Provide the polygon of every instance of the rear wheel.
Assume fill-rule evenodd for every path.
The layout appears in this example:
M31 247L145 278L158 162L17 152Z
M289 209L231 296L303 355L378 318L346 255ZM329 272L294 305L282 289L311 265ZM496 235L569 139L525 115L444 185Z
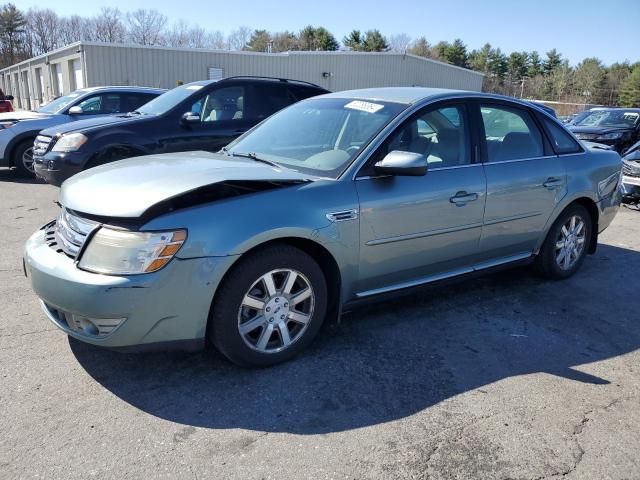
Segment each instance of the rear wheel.
M575 204L569 207L564 211L552 226L534 264L535 269L547 278L556 279L563 279L572 276L581 266L589 249L592 229L592 220L587 210L583 206Z
M34 139L30 139L21 142L16 148L13 153L12 162L18 174L24 177L34 177L35 175L33 164L33 145Z
M288 360L302 351L313 339L322 325L326 314L327 294L326 281L321 269L313 258L297 248L286 245L274 245L254 253L241 260L227 276L216 295L210 319L209 338L219 351L236 364L247 366L268 366Z

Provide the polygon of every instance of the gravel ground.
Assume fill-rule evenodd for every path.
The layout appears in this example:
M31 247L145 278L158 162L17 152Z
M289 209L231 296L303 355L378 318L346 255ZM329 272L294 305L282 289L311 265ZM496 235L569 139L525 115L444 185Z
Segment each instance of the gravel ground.
M565 282L547 282L534 277L524 268L418 293L346 313L341 324L326 327L309 352L291 363L265 370L244 370L234 367L214 353L119 354L71 341L46 320L22 272L21 253L26 237L56 214L57 188L34 182L19 182L10 171L0 169L0 231L4 232L0 257L0 478L111 478L322 479L326 478L533 479L565 477L569 479L640 479L640 298L637 279L640 271L640 213L623 209L601 239L597 254L588 258L579 274Z

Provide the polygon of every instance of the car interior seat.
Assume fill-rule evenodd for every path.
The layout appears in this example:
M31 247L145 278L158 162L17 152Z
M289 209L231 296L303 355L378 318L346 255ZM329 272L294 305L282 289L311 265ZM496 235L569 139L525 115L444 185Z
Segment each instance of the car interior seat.
M529 133L521 132L509 132L503 139L500 147L497 151L495 159L497 161L535 157L543 155L540 148L534 141Z

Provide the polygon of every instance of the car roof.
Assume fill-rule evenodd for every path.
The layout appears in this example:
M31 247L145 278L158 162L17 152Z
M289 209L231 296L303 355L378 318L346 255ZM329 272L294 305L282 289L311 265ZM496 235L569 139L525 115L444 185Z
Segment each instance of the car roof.
M117 91L138 92L159 93L163 93L167 91L167 89L149 87L131 86L101 86L97 87L89 87L78 89L75 91L85 93L90 93L98 91L110 90Z
M319 96L313 98L329 98L356 99L368 101L377 101L397 103L409 105L442 98L477 98L489 100L501 100L530 107L533 106L530 102L507 96L480 92L450 89L421 87L382 87L378 88L372 88L340 91Z
M239 76L233 76L227 77L217 80L201 80L188 83L187 85L191 85L208 86L216 83L232 81L237 82L246 82L250 83L252 82L286 84L309 88L319 89L327 91L325 88L313 83L305 81L293 79L273 77L245 75L241 75Z
M458 90L434 88L416 87L382 87L380 88L371 88L341 91L328 94L321 96L325 98L354 98L364 100L389 102L405 104L411 104L444 95L466 93L476 93L474 92L466 92Z

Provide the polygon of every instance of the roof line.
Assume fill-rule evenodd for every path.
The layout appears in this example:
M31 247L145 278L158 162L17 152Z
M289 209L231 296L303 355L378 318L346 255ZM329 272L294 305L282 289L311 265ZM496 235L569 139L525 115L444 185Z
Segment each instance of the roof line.
M48 56L53 55L75 47L88 46L120 48L133 48L189 52L218 53L222 53L230 55L239 55L265 57L281 57L303 55L342 56L348 55L361 56L374 56L376 55L409 57L421 61L440 65L459 70L479 76L484 77L483 73L429 58L423 57L408 53L392 52L366 52L346 51L342 50L338 51L291 51L272 53L218 49L193 48L181 47L173 47L153 45L142 45L130 43L117 43L86 41L79 41L37 56L31 58L10 66L0 69L0 73L4 73L7 70L27 64Z

